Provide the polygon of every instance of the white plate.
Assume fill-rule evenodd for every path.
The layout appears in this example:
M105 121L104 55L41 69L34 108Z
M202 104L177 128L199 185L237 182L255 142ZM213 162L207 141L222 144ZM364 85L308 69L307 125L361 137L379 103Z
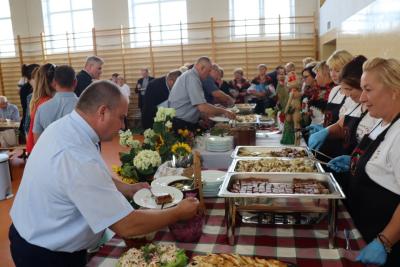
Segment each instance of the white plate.
M215 122L229 122L230 120L229 118L221 116L213 116L215 117L210 117L209 119Z
M190 179L184 176L179 176L175 175L173 176L166 176L160 177L152 181L151 185L152 187L156 186L167 186L173 182L181 180L188 180Z
M206 183L219 183L223 182L226 174L226 172L217 170L203 170L202 172L201 170L202 181Z
M145 188L143 188L136 193L133 198L134 202L139 206L151 209L161 209L161 205L157 205L149 189ZM171 195L173 199L173 201L164 205L164 208L172 207L173 206L180 202L183 198L183 193L179 190L173 187L169 186L156 186L151 188L152 191L154 195L165 193L167 193Z

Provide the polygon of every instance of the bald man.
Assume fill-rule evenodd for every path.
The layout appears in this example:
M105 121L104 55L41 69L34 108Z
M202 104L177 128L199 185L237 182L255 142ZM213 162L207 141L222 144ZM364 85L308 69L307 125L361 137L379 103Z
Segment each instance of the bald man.
M9 232L11 253L16 266L86 266L86 250L99 242L105 229L109 228L120 236L125 238L150 233L177 221L189 219L197 213L198 201L193 198L185 198L176 207L160 210L134 210L128 201L138 189L149 187L147 183L129 185L113 178L97 147L98 141L111 141L124 126L124 119L128 111L128 102L116 85L109 81L99 81L91 84L82 94L74 111L48 126L39 139L26 164L21 184L10 213L13 222Z

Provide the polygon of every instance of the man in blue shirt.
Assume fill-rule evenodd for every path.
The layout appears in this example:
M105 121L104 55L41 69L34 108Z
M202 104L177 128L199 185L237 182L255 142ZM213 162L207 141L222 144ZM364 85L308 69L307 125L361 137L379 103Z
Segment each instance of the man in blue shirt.
M230 106L234 104L234 99L232 98L221 90L218 86L217 82L222 78L222 70L217 63L213 63L210 72L209 76L204 80L202 82L204 93L207 103L214 104L221 104L225 106Z
M78 98L74 92L77 82L74 69L72 67L65 65L55 67L54 80L56 93L51 99L39 106L38 110L36 112L34 122L33 130L34 142L36 143L38 138L49 125L53 122L72 112L78 102Z
M19 112L17 106L13 104L10 104L5 96L0 96L0 120L4 120L19 121Z
M9 235L11 253L16 266L78 266L86 266L86 250L99 242L105 229L109 228L118 235L126 238L153 232L177 221L189 219L197 213L198 201L193 198L184 199L176 207L160 210L133 210L126 198L131 198L136 191L149 185L145 183L129 185L113 178L97 147L98 141L110 141L124 125L124 119L128 111L128 101L121 93L118 87L109 81L99 81L93 83L84 90L73 112L56 121L46 128L36 144L27 162L19 189L10 212L13 223L10 228Z

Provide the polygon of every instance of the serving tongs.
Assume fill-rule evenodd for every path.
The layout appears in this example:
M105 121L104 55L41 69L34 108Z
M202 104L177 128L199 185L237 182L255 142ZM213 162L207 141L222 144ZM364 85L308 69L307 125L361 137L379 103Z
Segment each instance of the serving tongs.
M316 155L314 154L320 154L320 155L325 157L326 158L330 160L334 159L333 158L317 150L309 148L309 149L312 153L315 158Z

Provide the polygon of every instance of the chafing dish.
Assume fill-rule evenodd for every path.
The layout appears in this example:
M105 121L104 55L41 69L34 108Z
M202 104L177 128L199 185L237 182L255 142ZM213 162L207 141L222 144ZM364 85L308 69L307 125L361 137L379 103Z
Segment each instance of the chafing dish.
M279 171L279 165L288 163L294 165L299 166L299 169L293 172L301 173L302 172L321 172L321 173L325 172L320 163L313 159L305 158L293 158L271 157L255 157L251 158L234 158L227 172L256 172L258 171L245 170L247 171L240 171L239 168L245 164L249 162L249 165L257 165L260 170L259 172L289 172L285 170ZM310 168L302 168L302 163L304 166ZM265 165L261 168L260 165ZM307 169L312 168L312 171ZM273 165L270 168L269 165Z
M236 108L238 109L240 113L246 114L251 113L253 112L256 105L257 104L249 104L245 103L247 104L236 104L235 107Z
M279 223L284 224L305 224L303 218L310 214L317 218L322 218L327 215L329 220L328 226L329 248L334 248L337 208L337 200L346 198L343 192L331 173L254 173L244 172L242 173L228 173L221 187L218 195L225 198L225 212L228 242L232 245L234 245L236 217L239 213L250 212L257 218L255 222L277 223L278 218L282 217ZM259 179L268 181L271 184L287 184L292 183L295 178L302 180L313 179L324 185L330 192L321 193L317 194L313 193L308 194L288 193L235 193L231 191L233 184L247 179ZM317 219L307 222L311 224L319 221Z
M300 151L304 151L305 157L312 157L311 153L306 146L236 146L236 147L231 156L233 158L243 158L264 157L280 157L271 155L271 152L279 152L283 150L284 149L292 149ZM240 153L247 152L251 155L244 155Z

